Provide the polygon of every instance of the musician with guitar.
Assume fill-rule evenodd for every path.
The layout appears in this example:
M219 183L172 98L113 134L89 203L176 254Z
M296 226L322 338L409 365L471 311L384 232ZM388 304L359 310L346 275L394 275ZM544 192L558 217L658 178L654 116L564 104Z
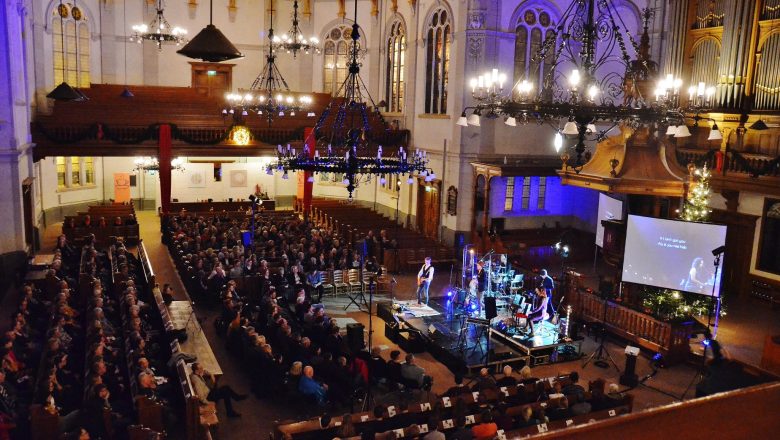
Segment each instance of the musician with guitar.
M422 303L423 294L424 296L426 305L428 304L429 296L429 288L434 275L434 269L431 263L431 257L426 257L423 265L417 275L418 281L418 285L417 294L418 304Z
M475 276L477 280L478 306L478 312L482 311L483 298L487 287L487 278L489 275L485 269L484 262L480 261L477 264L477 272Z
M554 282L553 277L549 276L546 269L541 269L540 274L541 278L541 282L539 287L544 290L548 299L548 313L551 314L557 313L553 304L553 298Z

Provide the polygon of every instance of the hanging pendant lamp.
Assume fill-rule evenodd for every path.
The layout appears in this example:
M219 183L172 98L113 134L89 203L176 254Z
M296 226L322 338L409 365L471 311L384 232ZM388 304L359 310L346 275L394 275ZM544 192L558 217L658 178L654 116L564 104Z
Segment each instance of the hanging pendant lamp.
M224 35L217 27L213 25L213 0L210 3L210 23L204 28L181 49L176 52L180 54L193 59L200 59L207 62L218 62L245 57Z

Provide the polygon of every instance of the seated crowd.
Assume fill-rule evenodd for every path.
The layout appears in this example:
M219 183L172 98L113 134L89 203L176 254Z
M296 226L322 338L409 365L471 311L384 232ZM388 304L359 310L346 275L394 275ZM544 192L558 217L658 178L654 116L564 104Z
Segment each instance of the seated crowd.
M349 262L356 261L355 268L360 268L359 257L332 231L317 229L303 220L290 216L258 214L255 220L257 234L255 252L241 243L241 231L247 229L247 221L220 214L198 217L182 213L167 220L163 234L185 282L192 293L221 303L221 314L214 324L224 337L229 351L242 359L254 393L259 397L283 397L305 414L354 409L353 404L361 401L369 388L380 394L400 389L403 403L391 419L387 414L387 408L379 405L371 423L343 423L339 431L328 432L328 436L375 438L375 434L421 422L416 413L406 418L398 416L414 395L406 390L430 390L432 380L416 362L413 354L403 355L394 349L386 361L377 347L370 354L361 346L350 346L335 321L329 317L323 305L317 283L310 281L319 271L349 267ZM497 429L509 430L585 413L614 403L602 393L585 394L575 374L552 387L549 382L530 377L530 369L524 369L519 379L509 367L497 382L485 370L472 387L463 386L461 377L455 379L458 384L446 393L453 398L453 407L446 411L463 433L451 438L494 438ZM212 401L224 399L229 412L235 416L231 401L243 397L231 390L218 390L213 385L199 394L207 393ZM506 414L506 408L534 402L551 402L545 407L534 406L519 413ZM443 410L434 408L429 416L435 432ZM482 414L477 425L467 428L466 414ZM511 386L523 391L507 396L497 390ZM474 390L484 396L478 401L465 402ZM369 270L377 262L369 247ZM195 382L209 377L195 370ZM423 438L441 438L430 432Z
M398 405L376 405L370 414L345 414L339 423L333 423L328 415L324 415L310 422L283 424L277 426L276 437L282 439L346 438L351 439L393 439L399 437L428 440L435 439L467 439L490 440L498 438L500 433L510 439L569 425L570 422L583 423L594 417L610 417L619 413L609 411L621 407L621 413L631 410L631 397L619 392L617 384L610 384L608 393L604 393L604 381L600 380L591 383L589 392L580 386L577 372L553 379L538 379L531 377L530 368L524 367L517 378L510 367L504 367L502 376L497 379L482 370L471 386L463 385L463 377L456 377L456 384L441 396L419 405L402 400ZM386 365L392 369L392 360Z
M120 241L104 253L94 245L94 236L86 236L82 248L73 247L63 235L58 238L53 263L40 290L31 284L23 286L18 308L13 315L12 328L4 334L0 385L0 439L52 436L49 426L67 438L127 438L127 427L138 420L133 399L140 394L156 400L166 399L162 390L167 372L168 345L159 329L159 313L155 314L138 291L145 291L137 259Z
M374 272L378 270L383 248L392 244L384 229L377 238L371 230L366 237L366 261L361 264L360 253L349 247L344 237L331 230L321 229L291 213L283 212L257 213L255 217L255 251L242 242L242 232L251 229L250 218L232 216L226 212L197 217L184 211L178 215L164 220L164 242L173 244L181 250L187 273L182 276L195 282L187 287L194 297L205 297L214 300L228 280L249 276L261 277L264 288L273 286L280 295L295 294L299 287L303 287L308 297L315 294L318 302L321 297L325 271L353 269L363 269ZM267 289L262 292L251 292L259 294L267 293Z

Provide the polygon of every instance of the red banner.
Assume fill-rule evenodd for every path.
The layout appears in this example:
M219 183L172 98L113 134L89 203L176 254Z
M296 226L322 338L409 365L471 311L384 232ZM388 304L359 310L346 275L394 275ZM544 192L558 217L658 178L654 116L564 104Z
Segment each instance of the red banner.
M162 213L169 213L171 194L171 169L170 165L172 157L171 145L172 145L171 127L167 124L161 124L159 127L159 134L158 145L159 149L158 158L160 168L159 172L160 184Z
M309 178L313 176L312 172L298 172L298 184L297 197L300 203L302 203L302 208L305 215L308 215L311 206L313 186L313 182L309 182ZM309 157L314 157L316 145L313 132L313 128L308 127L304 129L304 134L305 144L309 150Z

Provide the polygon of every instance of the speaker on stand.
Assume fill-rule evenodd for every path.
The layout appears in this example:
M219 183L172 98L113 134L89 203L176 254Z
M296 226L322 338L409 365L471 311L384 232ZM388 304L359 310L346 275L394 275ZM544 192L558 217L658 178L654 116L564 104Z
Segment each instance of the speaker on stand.
M639 354L639 348L631 346L627 346L625 350L626 358L626 362L623 374L619 377L619 383L629 387L636 387L639 382L638 377L635 371L637 358Z

